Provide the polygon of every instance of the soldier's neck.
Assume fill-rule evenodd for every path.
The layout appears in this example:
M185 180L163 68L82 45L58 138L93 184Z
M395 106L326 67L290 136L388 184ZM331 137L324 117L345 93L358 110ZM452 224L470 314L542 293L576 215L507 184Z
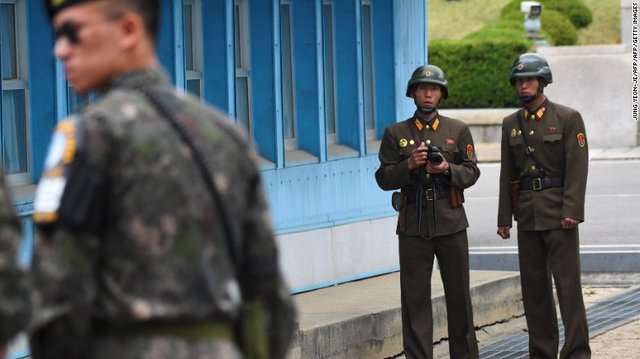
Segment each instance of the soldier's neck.
M546 100L546 96L542 93L538 95L535 100L524 106L530 111L532 111L538 108Z
M437 109L434 109L434 110L430 112L424 111L419 108L418 108L416 112L417 116L422 120L425 122L430 122L436 115L437 117Z

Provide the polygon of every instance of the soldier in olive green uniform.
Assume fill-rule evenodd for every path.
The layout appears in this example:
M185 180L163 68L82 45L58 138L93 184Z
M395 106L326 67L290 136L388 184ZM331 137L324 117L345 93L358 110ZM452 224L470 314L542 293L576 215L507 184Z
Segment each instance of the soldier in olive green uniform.
M149 0L50 0L46 2L56 33L55 54L64 64L67 77L76 92L102 91L101 97L56 126L34 202L34 221L38 226L34 264L35 299L37 306L29 339L34 359L47 358L187 359L200 358L285 358L294 325L293 304L279 269L277 250L257 162L258 157L245 136L224 115L174 88L158 65L154 47L160 1Z
M552 73L545 58L537 54L527 53L518 57L513 64L510 79L524 105L523 109L505 118L502 127L501 168L498 219L498 235L505 239L509 238L513 215L518 223L518 241L522 291L529 336L529 349L531 358L557 358L559 338L552 284L554 281L557 291L560 310L565 330L565 342L559 358L590 358L589 337L584 305L581 291L578 230L578 224L584 220L584 206L588 164L588 149L584 124L580 114L575 110L549 101L543 93L544 86L552 82Z
M401 190L393 194L394 206L399 212L397 231L399 242L404 353L409 358L433 358L433 316L431 302L431 278L434 256L437 257L445 289L450 353L452 358L478 358L478 353L469 288L468 242L466 231L468 224L463 205L463 190L473 185L480 175L471 134L466 124L460 121L439 115L437 109L441 100L448 98L448 84L442 69L432 65L417 67L408 83L406 96L414 99L417 109L411 118L388 127L384 133L379 154L381 165L376 174L377 183L384 190Z
M2 167L0 165L0 358L6 358L8 342L22 330L26 328L31 308L29 296L29 279L27 270L20 265L18 255L21 239L21 228L20 223L13 209L9 194L5 185Z

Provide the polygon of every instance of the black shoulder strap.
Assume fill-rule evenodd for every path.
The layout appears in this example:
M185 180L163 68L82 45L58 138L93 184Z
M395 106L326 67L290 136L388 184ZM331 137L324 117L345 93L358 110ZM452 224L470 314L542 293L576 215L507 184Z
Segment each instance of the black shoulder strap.
M214 202L218 209L226 239L227 246L231 256L232 262L237 265L240 261L240 250L238 247L239 241L234 240L233 230L231 228L228 214L220 193L213 180L213 171L204 159L203 152L195 143L193 139L197 136L193 132L194 126L190 126L187 122L192 120L184 115L186 114L178 111L183 107L183 103L172 90L164 90L147 86L138 89L150 102L169 122L192 152L196 164L200 171L206 185L212 196Z
M521 135L524 141L525 145L525 153L532 159L539 169L540 173L544 176L547 177L546 171L537 158L534 153L534 149L530 146L525 133L524 126L524 108L518 112L517 118L519 126L521 131Z

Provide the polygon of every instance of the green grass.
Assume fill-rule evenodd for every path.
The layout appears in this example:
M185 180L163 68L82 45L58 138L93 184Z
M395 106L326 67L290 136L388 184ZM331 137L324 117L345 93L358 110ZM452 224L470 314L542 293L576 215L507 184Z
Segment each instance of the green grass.
M444 39L461 39L466 35L479 29L486 24L499 20L500 11L510 0L460 0L456 1L436 0L428 0L428 34L429 40ZM620 42L620 0L582 0L591 9L593 16L593 23L588 27L579 31L578 45L603 44L615 44Z
M500 15L500 10L511 0L460 0L456 1L436 0L427 0L428 12L428 34L429 40L442 39L460 39L466 35L479 29L487 23L497 21Z
M620 0L583 0L586 5L591 9L593 16L593 23L587 28L579 30L578 45L605 44L616 44L620 42Z

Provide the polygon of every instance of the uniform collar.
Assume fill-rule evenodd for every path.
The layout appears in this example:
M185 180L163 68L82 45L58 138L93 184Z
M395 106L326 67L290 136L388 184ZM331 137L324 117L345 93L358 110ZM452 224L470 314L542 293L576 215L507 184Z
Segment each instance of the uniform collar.
M435 132L439 126L440 121L438 111L437 113L437 109L432 117L428 120L425 120L425 116L418 111L415 112L414 117L414 124L420 133L425 129L429 129Z
M536 108L530 111L530 110L526 108L527 107L523 108L523 114L525 119L528 120L533 120L537 121L541 120L545 113L547 109L549 101L546 97L545 100Z
M135 69L118 75L114 77L109 88L138 88L150 86L164 85L168 85L169 81L167 76L163 70L158 68L159 69Z

